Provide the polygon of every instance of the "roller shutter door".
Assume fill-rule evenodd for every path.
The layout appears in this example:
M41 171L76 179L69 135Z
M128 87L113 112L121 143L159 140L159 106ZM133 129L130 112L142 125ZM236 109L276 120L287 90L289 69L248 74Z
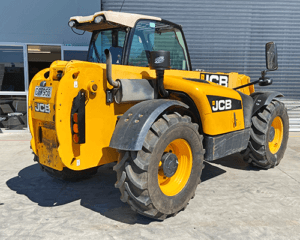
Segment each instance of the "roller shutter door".
M256 87L256 90L279 91L285 95L285 101L294 107L300 105L300 1L293 1L289 0L285 1L277 0L272 1L262 0L243 1L191 0L182 1L176 0L154 0L150 1L140 0L125 0L122 8L122 12L138 13L160 17L182 25L187 41L192 63L193 69L202 69L213 72L238 72L250 76L252 81L257 80L260 76L260 72L265 69L265 52L264 47L266 42L272 41L276 42L278 49L278 54L279 70L267 74L274 79L273 85L266 87ZM119 11L123 2L122 0L102 0L102 10L108 10ZM290 111L290 118L300 119L300 111Z

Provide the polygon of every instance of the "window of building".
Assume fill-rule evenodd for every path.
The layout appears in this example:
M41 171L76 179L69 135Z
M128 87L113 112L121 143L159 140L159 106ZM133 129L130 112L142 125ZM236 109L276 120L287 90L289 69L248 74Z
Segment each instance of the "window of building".
M18 95L0 95L0 133L2 128L6 129L7 130L19 130L26 129L27 127L27 105L26 96Z
M17 91L25 91L24 70L24 59L23 46L0 46L0 91L10 91L12 92Z
M87 61L87 51L71 50L65 50L64 53L64 59L65 61L76 60Z

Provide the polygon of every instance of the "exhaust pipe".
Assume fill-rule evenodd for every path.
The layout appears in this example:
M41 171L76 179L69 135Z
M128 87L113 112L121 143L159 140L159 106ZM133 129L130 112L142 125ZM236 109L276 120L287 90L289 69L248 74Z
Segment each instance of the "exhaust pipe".
M114 87L114 89L108 91L111 91L111 98L113 98L117 104L124 103L141 101L150 100L154 99L154 89L151 83L152 80L142 79L117 79L115 82L112 78L112 59L110 51L106 48L104 52L106 56L106 74L107 80L110 85Z
M107 49L105 49L104 52L106 56L106 76L109 83L109 84L115 88L119 88L120 86L120 82L116 81L115 82L112 78L112 59L110 51Z

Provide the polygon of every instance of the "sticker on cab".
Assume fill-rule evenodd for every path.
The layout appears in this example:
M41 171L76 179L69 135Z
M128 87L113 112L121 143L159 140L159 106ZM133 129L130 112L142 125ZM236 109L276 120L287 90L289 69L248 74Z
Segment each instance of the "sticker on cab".
M150 22L149 25L151 28L155 28L155 23L154 22Z

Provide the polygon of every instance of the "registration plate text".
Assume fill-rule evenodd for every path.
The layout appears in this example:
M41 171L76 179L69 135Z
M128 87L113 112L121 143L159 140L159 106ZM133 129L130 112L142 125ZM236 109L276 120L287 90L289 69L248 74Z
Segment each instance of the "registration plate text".
M52 91L52 87L43 87L37 86L36 85L35 90L34 96L36 97L51 98Z

